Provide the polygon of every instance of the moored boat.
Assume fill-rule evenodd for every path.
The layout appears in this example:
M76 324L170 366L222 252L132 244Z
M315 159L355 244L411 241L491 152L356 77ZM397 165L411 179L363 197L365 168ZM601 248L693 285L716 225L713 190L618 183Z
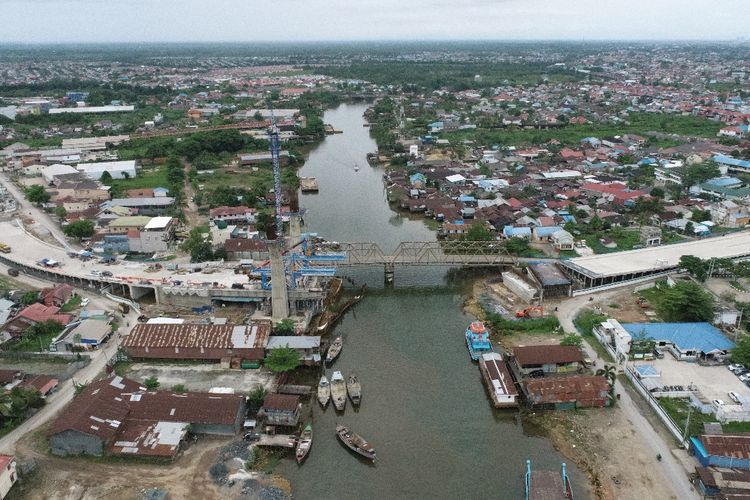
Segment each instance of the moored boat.
M477 361L482 354L485 353L492 352L493 349L489 339L489 332L481 321L475 321L470 324L465 333L466 341L470 354L472 360Z
M296 451L296 460L298 464L302 462L306 457L310 451L313 437L312 429L311 424L307 424L303 431L297 444Z
M350 398L354 406L359 406L361 399L361 385L358 379L355 375L350 375L347 380L347 391Z
M341 441L343 443L351 450L360 455L370 460L376 460L376 453L374 448L366 440L343 425L337 425L336 430L337 435Z
M331 389L330 384L326 376L323 374L319 382L317 394L318 400L321 405L325 408L330 400L331 396Z
M344 410L346 403L347 393L346 384L343 376L340 371L335 371L332 376L330 386L331 390L331 394L335 408L340 411Z
M339 355L343 347L343 339L339 335L333 342L330 346L327 352L326 357L326 363L331 364Z

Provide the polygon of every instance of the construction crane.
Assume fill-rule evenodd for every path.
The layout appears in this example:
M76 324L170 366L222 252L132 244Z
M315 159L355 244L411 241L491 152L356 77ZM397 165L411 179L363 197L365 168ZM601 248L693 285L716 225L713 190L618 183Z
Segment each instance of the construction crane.
M283 236L282 200L281 181L280 152L281 151L279 133L278 127L276 125L272 102L268 101L268 106L270 114L271 125L268 132L268 137L273 169L275 209L275 236L280 246L284 247Z

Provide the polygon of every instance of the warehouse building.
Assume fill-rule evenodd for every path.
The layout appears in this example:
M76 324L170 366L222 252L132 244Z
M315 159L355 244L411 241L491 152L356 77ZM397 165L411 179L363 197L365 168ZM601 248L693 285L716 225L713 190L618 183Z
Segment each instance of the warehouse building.
M94 180L99 180L105 172L109 173L113 179L133 178L136 177L136 160L127 160L123 161L96 162L92 163L79 163L75 168L88 177Z

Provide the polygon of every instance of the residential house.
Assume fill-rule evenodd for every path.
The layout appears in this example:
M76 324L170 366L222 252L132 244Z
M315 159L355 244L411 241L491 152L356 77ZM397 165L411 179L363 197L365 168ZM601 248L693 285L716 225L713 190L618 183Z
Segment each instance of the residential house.
M725 200L709 206L713 223L732 228L738 228L750 224L750 211L747 206L738 204L737 202L730 200Z
M714 498L726 500L738 500L750 498L750 470L741 469L736 467L712 467L695 467L696 481L695 483L703 498Z
M274 349L284 347L292 348L298 352L302 364L307 365L318 365L321 361L320 348L321 338L318 336L270 336L266 348L267 353Z
M533 372L548 374L576 372L583 367L583 356L579 348L575 346L549 345L538 345L536 346L522 346L513 348L512 353L512 360L515 364L519 372L523 375L528 375Z
M47 306L41 303L36 303L26 307L4 325L4 329L13 337L20 338L28 328L37 324L52 320L60 323L66 326L72 319L72 315L60 313L60 308L55 306Z
M220 206L209 210L209 220L214 223L221 221L230 224L255 224L257 209L244 206L228 207L230 206Z
M652 226L641 226L640 231L640 242L643 246L647 247L652 246L657 246L661 244L662 232L660 228Z
M281 426L296 426L299 420L301 408L300 398L296 395L276 394L268 394L265 398L258 415L265 419L266 425Z
M40 291L39 298L42 303L46 306L54 306L61 307L73 297L74 293L74 289L71 285L65 284L60 284L49 288L44 288Z
M170 244L174 238L175 232L179 221L175 218L165 216L151 218L140 230L132 229L127 231L129 252L144 253L163 252L168 250Z
M260 260L269 258L269 250L267 242L259 239L241 238L232 238L224 241L224 248L227 253L228 260L246 260L244 259Z
M132 209L138 214L144 216L159 216L164 214L171 208L175 201L173 197L155 195L153 198L115 198L106 203L106 207L115 206L120 206Z
M42 397L46 397L57 389L59 384L59 380L48 375L29 375L18 386L29 389L33 389L39 391Z
M561 229L554 232L548 237L552 240L553 247L559 251L566 251L573 250L575 242L575 238L567 231Z
M18 479L17 468L15 457L11 455L4 455L0 455L0 499L5 498Z

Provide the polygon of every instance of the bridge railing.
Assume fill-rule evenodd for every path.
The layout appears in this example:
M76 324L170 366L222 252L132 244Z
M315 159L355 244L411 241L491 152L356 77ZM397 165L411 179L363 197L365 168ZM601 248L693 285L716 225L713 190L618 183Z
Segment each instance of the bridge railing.
M441 241L411 242L402 242L389 254L385 253L376 243L370 242L342 243L339 248L348 256L342 264L346 265L389 264L418 265L478 265L517 264L519 259L509 254L502 243L493 241L472 241L445 240Z

